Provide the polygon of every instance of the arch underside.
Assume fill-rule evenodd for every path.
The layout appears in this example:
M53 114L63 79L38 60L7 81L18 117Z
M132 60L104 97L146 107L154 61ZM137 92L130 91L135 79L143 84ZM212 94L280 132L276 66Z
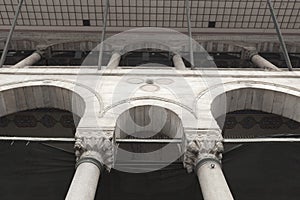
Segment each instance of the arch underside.
M157 140L164 139L183 139L183 127L180 118L172 111L162 107L147 105L142 106L136 106L125 111L118 117L115 130L115 137L122 139L141 139L146 141L153 139ZM118 152L116 162L116 164L126 162L132 164L125 169L130 171L139 163L149 163L144 167L140 165L140 170L150 170L150 163L156 163L160 165L163 165L170 160L175 161L181 157L182 149L180 144L133 142L129 143L123 143L119 144Z
M296 92L290 94L279 90L275 90L253 87L242 87L229 90L216 96L213 100L211 106L211 110L212 114L215 119L221 116L225 116L227 112L232 112L242 110L254 110L279 115L295 121L300 122L300 98Z
M74 92L64 88L53 86L48 86L39 85L35 86L31 86L19 87L0 91L0 116L4 116L9 114L27 110L35 109L40 108L55 108L69 111L79 116L83 116L85 108L85 104L83 99L79 95Z

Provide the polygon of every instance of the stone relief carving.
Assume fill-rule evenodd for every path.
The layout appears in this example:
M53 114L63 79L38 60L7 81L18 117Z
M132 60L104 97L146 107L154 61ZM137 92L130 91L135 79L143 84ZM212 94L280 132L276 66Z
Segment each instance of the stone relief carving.
M242 53L241 54L241 58L245 60L251 60L251 59L253 56L258 54L258 53L255 47L243 47Z
M202 161L206 159L211 159L216 160L221 163L223 149L224 150L222 141L223 139L220 131L208 131L203 133L198 133L191 137L186 147L186 151L184 155L184 166L190 174L198 164Z
M91 158L96 160L100 163L109 171L113 167L114 161L114 154L115 150L112 139L113 135L113 131L92 130L88 130L82 131L81 130L76 133L76 137L75 138L76 140L74 148L75 148L75 154L77 158L77 161L81 159L87 158Z

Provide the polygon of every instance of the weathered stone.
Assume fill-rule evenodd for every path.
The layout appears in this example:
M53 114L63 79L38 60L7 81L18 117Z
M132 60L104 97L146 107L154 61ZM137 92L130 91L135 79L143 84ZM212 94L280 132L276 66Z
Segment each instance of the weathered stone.
M195 134L188 142L184 156L184 167L186 168L188 172L192 172L197 165L203 161L208 160L216 160L217 162L221 162L222 157L223 147L222 141L223 139L221 133L217 131L208 131L205 133Z
M108 132L95 130L80 130L76 132L76 140L74 148L75 148L75 153L78 162L81 159L88 158L92 158L96 160L103 165L104 165L107 170L110 171L114 163L114 146L112 142L112 132Z

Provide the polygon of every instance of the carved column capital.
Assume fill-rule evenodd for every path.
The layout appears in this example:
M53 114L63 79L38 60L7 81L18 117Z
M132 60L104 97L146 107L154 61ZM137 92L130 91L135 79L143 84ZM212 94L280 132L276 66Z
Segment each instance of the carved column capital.
M193 136L188 142L184 156L184 166L190 174L194 169L199 167L203 163L208 160L213 160L219 163L221 163L223 149L223 138L220 132L218 131L209 131L205 132L201 132Z
M113 137L113 131L91 130L85 130L83 131L81 130L76 132L75 140L76 138L76 140L74 148L75 148L75 154L77 158L77 166L82 163L85 162L91 162L98 166L100 168L105 167L109 172L112 167L113 167L114 161L114 147L112 139Z
M36 47L36 51L34 52L38 53L41 57L47 58L51 57L51 47L48 45L39 45Z
M258 53L255 47L243 47L242 50L241 55L241 59L246 60L252 61L251 60L251 59L253 56L258 54Z

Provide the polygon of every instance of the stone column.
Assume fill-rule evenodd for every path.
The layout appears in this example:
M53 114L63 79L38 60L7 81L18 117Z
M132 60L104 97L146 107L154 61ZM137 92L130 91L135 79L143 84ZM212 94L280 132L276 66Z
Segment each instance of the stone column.
M198 177L204 199L205 200L233 200L233 197L228 186L221 168L222 150L223 152L222 136L220 132L213 131L209 131L205 133L200 133L194 136L188 143L184 157L184 165L189 172L195 171Z
M185 70L186 68L186 67L181 56L180 55L176 53L173 57L173 59L174 67L178 70Z
M73 178L72 182L66 197L66 200L94 200L95 195L97 188L97 186L101 171L106 170L110 171L113 164L113 154L112 133L108 132L98 131L82 131L76 133L75 152L77 157L76 170L75 174Z
M114 52L111 57L109 62L107 66L107 69L116 69L119 65L121 58L121 54L118 52Z
M42 57L39 53L35 52L34 53L22 60L13 66L11 67L14 68L23 68L27 66L31 66L39 61Z
M252 63L261 68L272 71L281 71L278 67L273 64L258 54L258 53L254 47L244 47L242 51L242 53L241 58L246 60L250 60Z
M42 57L44 57L47 53L47 55L50 54L50 48L48 46L40 45L38 47L37 45L37 50L32 54L19 62L10 68L23 68L27 66L31 66L40 61Z

